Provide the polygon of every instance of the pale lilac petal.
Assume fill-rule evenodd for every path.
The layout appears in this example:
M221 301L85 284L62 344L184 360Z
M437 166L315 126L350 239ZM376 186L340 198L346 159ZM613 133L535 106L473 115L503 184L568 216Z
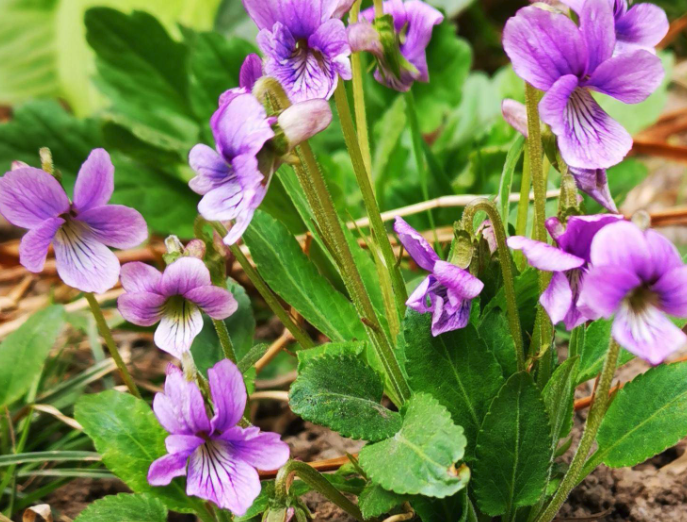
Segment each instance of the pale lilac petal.
M558 144L563 158L569 166L577 168L608 168L620 162L632 148L632 138L625 129L602 109L587 90L579 87L577 76L568 75L560 78L546 93L539 105L542 120L549 125L558 139Z
M0 214L12 224L19 227L31 229L39 226L46 220L68 212L70 204L65 191L54 177L42 170L30 167L7 172L0 180Z
M628 293L641 284L641 280L633 271L622 266L592 266L585 276L578 302L578 306L583 313L592 320L601 317L610 318L618 309L622 301Z
M555 272L552 277L548 287L541 296L539 301L554 325L564 320L570 309L573 305L573 293L566 275L562 272Z
M121 283L126 292L146 292L159 293L159 286L162 275L159 270L151 266L141 262L130 262L123 265L121 269Z
M419 73L419 80L425 82L429 81L426 59L426 49L431 39L434 26L439 24L443 21L444 17L442 13L433 7L426 3L418 0L411 0L404 3L405 10L407 18L407 30L405 40L401 46L401 53L408 61L418 69Z
M19 249L20 263L28 270L35 273L40 273L43 269L49 247L55 236L58 230L65 222L62 218L56 217L47 219L35 228L26 233L21 240Z
M213 319L225 319L231 315L237 310L238 304L230 292L226 289L215 286L199 286L185 293L184 297L198 306L205 313Z
M680 317L687 317L687 266L683 265L674 268L664 274L655 284L651 286L651 290L659 295L659 308L669 314Z
M189 163L191 167L197 175L189 181L189 187L198 194L203 195L227 181L231 174L229 165L226 162L215 150L204 144L198 144L192 148L189 154Z
M338 3L331 0L313 0L305 4L300 0L243 0L244 7L259 29L272 29L276 23L285 24L297 39L306 39L338 8Z
M259 428L255 427L242 428L237 426L229 429L222 434L220 438L230 443L233 450L233 456L260 470L275 470L283 466L288 460L290 453L289 445L282 441L278 433L266 432L261 432Z
M561 77L567 75L581 76L585 71L587 60L587 50L579 29L567 16L550 12L533 6L520 9L515 17L510 18L506 24L503 35L503 45L517 75L540 90L547 90Z
M511 99L504 99L502 103L502 114L507 123L513 127L518 132L527 138L528 136L528 124L526 108L524 104Z
M395 217L394 229L402 245L416 263L422 268L427 271L432 271L436 262L441 259L439 257L424 237L399 216Z
M86 228L84 224L77 221L69 221L62 226L55 235L54 244L57 271L59 276L67 285L85 292L103 293L117 284L120 271L120 263L116 256Z
M464 328L469 322L471 306L471 300L467 299L454 306L441 296L436 296L432 320L431 332L434 337L446 332Z
M332 18L342 18L345 14L349 12L352 6L355 2L355 0L328 0L330 5L323 14L324 17L330 10L332 15L328 15Z
M631 271L640 276L649 276L651 271L651 250L645 234L633 223L625 221L620 221L607 225L597 232L593 239L590 254L592 265L616 267Z
M382 58L384 52L379 34L372 24L366 20L354 24L350 24L347 28L347 34L350 47L352 52L370 52L378 58Z
M163 313L162 318L154 334L154 341L157 347L179 359L184 353L189 351L194 339L201 331L203 327L202 315L197 306L185 299L173 297L167 301Z
M346 56L350 55L351 51L348 41L346 29L342 21L337 19L331 19L319 26L315 32L308 39L308 47L318 51L323 55L332 59L341 55Z
M185 456L186 458L205 442L203 438L195 435L177 434L172 434L165 438L165 445L169 454L180 454Z
M564 231L556 234L552 233L552 229L558 225L558 218L549 218L546 222L547 227L561 249L587 261L590 261L590 250L593 239L597 232L607 225L619 222L624 220L623 216L608 214L600 214L588 216L573 216L569 217Z
M254 209L249 209L242 214L236 219L226 235L223 239L224 244L230 246L236 243L247 229L254 215Z
M651 49L657 46L666 35L669 29L669 24L667 16L664 10L657 6L649 3L640 3L635 5L624 14L617 19L615 24L617 38L619 42L628 43L645 47Z
M203 262L199 259L191 257L181 257L166 267L160 282L160 292L165 296L182 295L197 287L211 285L211 279L209 271Z
M232 455L232 450L228 443L218 440L212 440L198 448L191 456L189 461L186 494L209 500L222 509L227 509L238 516L242 516L252 504L259 494L261 490L259 475L253 467Z
M144 242L148 237L148 228L142 215L134 209L123 205L103 205L105 206L91 207L78 215L77 219L88 224L95 239L110 247L122 249L133 248Z
M531 265L538 269L553 272L564 271L584 266L585 260L579 257L547 244L521 236L511 236L507 241L509 247L516 250L521 250Z
M309 139L316 134L327 128L331 122L332 118L332 113L328 102L322 99L313 99L306 101L297 103L284 110L278 117L278 123L288 142L289 148L293 148L299 144Z
M566 5L572 9L574 11L578 13L581 12L583 6L586 0L557 0L555 1L560 1L561 3ZM551 4L551 2L547 1L545 3ZM533 1L535 0L530 0Z
M617 213L617 207L610 192L608 183L607 174L605 169L583 169L571 167L569 171L573 177L579 190L587 194L604 208L612 212Z
M236 219L246 207L246 192L249 188L243 186L235 180L224 184L207 192L201 200L198 206L199 213L206 219L210 221L224 221ZM257 169L257 160L255 160L255 165Z
M156 393L153 402L153 410L158 420L165 430L174 435L192 435L202 432L208 433L210 429L210 424L205 407L203 397L196 383L187 381L179 368L171 364L168 366L164 389L164 393Z
M254 85L262 75L262 60L259 55L252 53L247 56L240 69L239 76L239 83L240 87L250 91L252 90Z
M208 370L208 380L215 412L211 422L214 431L223 431L233 427L238 423L244 413L247 397L243 376L234 363L226 359L219 362Z
M471 299L479 295L485 285L481 281L466 270L445 261L440 260L435 263L433 273L437 281L459 296L463 299Z
M159 458L152 463L149 469L147 479L149 484L153 486L164 486L169 485L174 478L186 475L186 466L189 455L177 454L168 454Z
M588 58L586 69L586 74L592 74L598 66L612 56L615 45L615 33L614 28L615 24L613 12L613 5L611 1L607 0L593 0L585 3L584 9L579 13L580 29L587 48Z
M100 207L107 204L114 190L114 167L108 153L103 149L94 149L82 165L79 171L74 188L74 207L80 211L85 211L94 207Z
M599 65L588 80L584 82L585 86L629 104L640 103L653 93L662 83L665 73L660 59L650 52L643 50L639 50L619 55L609 59Z
M154 325L161 319L166 298L160 294L147 292L141 292L133 293L127 292L120 296L117 301L118 309L123 318L133 324L146 327Z
M625 303L618 312L613 322L612 331L613 336L618 343L628 351L654 365L660 364L671 354L687 344L687 336L658 309L650 305L639 312L633 310Z
M435 280L433 276L428 276L421 282L411 294L405 304L410 308L420 313L425 313L432 310L433 306L427 304L427 294L432 283Z
M645 237L648 245L651 262L644 274L646 279L650 281L656 280L668 272L675 268L683 266L682 259L679 252L673 243L664 236L654 230L649 229L644 232Z

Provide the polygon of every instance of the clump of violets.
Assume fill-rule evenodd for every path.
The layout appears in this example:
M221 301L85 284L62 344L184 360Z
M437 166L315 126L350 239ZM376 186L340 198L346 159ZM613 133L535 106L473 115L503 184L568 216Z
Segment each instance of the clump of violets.
M539 106L541 118L556 136L562 157L570 167L581 169L604 169L619 163L632 147L632 139L628 132L605 112L592 97L592 90L608 95L625 103L638 103L646 99L661 83L664 73L659 58L649 51L641 49L626 52L614 56L616 42L613 6L606 0L585 3L579 14L579 27L564 14L533 6L523 8L505 25L503 42L505 50L512 62L516 74L536 88L545 92Z
M225 92L220 100L220 107L212 116L210 124L215 143L215 149L203 144L196 145L190 152L189 163L197 175L188 183L192 190L203 196L198 206L199 213L206 219L212 221L233 221L233 225L224 240L227 245L233 245L242 235L265 196L273 173L294 147L327 127L333 118L328 103L323 100L311 100L298 103L284 110L276 117L267 115L265 108L255 96L247 91L257 81L258 65L254 58L249 58L241 69L242 87Z
M397 216L395 220L394 229L400 241L411 257L420 267L430 273L413 292L406 303L408 307L420 313L432 313L432 335L437 336L443 333L465 327L469 322L471 302L483 289L483 283L467 271L451 263L441 260L426 240L402 218Z
M235 312L238 306L237 302L227 289L212 285L209 270L200 259L193 257L181 257L166 267L163 273L153 267L140 262L127 263L122 267L121 280L125 293L118 298L118 308L121 314L127 321L140 326L150 326L159 323L154 335L154 342L162 350L180 358L189 350L195 337L199 334L203 327L202 311L214 319L225 319Z
M383 3L384 17L375 19L374 7L361 12L362 21L348 27L348 37L353 52L368 51L376 58L378 66L374 76L379 82L393 89L403 92L408 91L415 81L429 82L429 77L426 56L426 49L431 39L433 27L442 22L444 18L441 12L419 0L390 0Z
M145 221L139 212L126 206L108 204L114 189L114 167L108 153L102 149L94 149L79 170L74 189L74 200L70 201L64 189L55 177L42 170L18 163L0 179L0 213L13 225L28 229L20 244L20 262L29 271L37 273L43 270L49 247L53 244L58 275L67 285L85 292L103 293L117 284L121 266L115 254L109 248L133 248L147 239L148 233Z
M258 44L265 57L263 68L265 75L273 77L281 83L291 100L297 102L314 99L330 99L336 87L339 75L345 80L351 80L350 51L345 26L340 19L350 8L353 0L269 0L243 0L244 7L259 29Z
M591 319L614 317L612 328L612 336L625 349L654 365L661 363L673 352L687 344L687 335L664 314L685 318L687 314L687 269L674 245L663 236L652 230L643 231L634 223L621 221L606 226L596 234L591 244L590 255L591 264L582 287L578 305L585 315Z
M590 250L593 239L598 231L609 225L623 219L620 215L595 215L593 216L575 216L568 218L566 227L555 217L547 219L546 226L557 247L521 236L511 236L507 241L510 248L522 251L529 263L537 269L553 273L549 286L539 299L554 325L562 321L569 331L590 319L579 309L578 301L590 260Z
M246 390L241 373L231 361L224 359L208 370L208 381L213 408L208 409L196 383L185 380L182 371L173 365L169 365L163 393L155 394L153 409L159 422L170 434L166 439L167 454L153 462L148 471L148 482L154 486L166 486L176 477L186 476L186 491L188 495L200 497L239 516L244 514L261 491L260 479L256 468L265 470L278 469L289 459L289 448L276 433L262 432L256 427L243 428L237 425L243 416L247 398Z

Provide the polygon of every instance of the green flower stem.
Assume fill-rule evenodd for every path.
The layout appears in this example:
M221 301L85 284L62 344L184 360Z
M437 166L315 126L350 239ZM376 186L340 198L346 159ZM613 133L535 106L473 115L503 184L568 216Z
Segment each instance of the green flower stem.
M526 370L521 325L517 305L512 268L511 254L506 242L506 234L502 220L494 203L485 198L478 198L465 207L462 220L463 228L472 236L474 232L474 216L479 211L484 211L490 220L495 234L504 283L504 291L506 299L509 327L514 341L518 371Z
M422 194L425 201L429 201L428 177L424 162L424 155L422 142L423 138L420 129L414 97L411 89L405 95L405 99L408 119L410 126L413 150L421 186ZM434 237L436 250L440 253L440 245L432 211L431 208L427 208L427 214Z
M230 360L234 363L237 364L237 359L233 345L228 330L224 321L216 319L211 319L219 339L225 358Z
M518 203L516 223L516 235L525 237L527 234L527 223L529 208L529 196L531 184L531 172L529 168L529 152L525 149L523 161L523 170L520 191L520 198ZM516 264L521 271L526 267L526 259L521 251L517 251L514 256Z
M375 18L378 18L383 16L384 15L383 10L383 0L373 0L375 14Z
M104 339L109 352L117 367L123 381L132 395L141 399L141 394L133 380L124 362L119 353L111 331L106 321L99 304L92 293L85 293L85 297L89 305L101 335Z
M620 347L615 340L611 339L592 405L588 415L584 432L570 466L555 495L543 513L537 518L535 522L549 522L553 520L562 505L578 482L578 477L584 468L586 459L593 444L597 433L611 400L609 393L617 365Z
M351 55L352 79L354 106L357 133L359 145L370 181L372 183L372 165L371 154L364 93L361 53L356 52ZM349 23L353 24L358 22L362 0L357 0L353 5L350 11L349 18Z
M547 234L545 226L546 214L546 175L543 168L543 152L541 134L541 126L538 108L539 100L539 92L527 82L525 87L527 118L528 116L528 137L527 141L530 176L532 181L534 192L534 200L535 222L533 237L540 242L547 243ZM553 330L550 320L538 302L539 327L539 345L536 349L536 353L544 352L539 362L537 381L543 384L547 382L551 374L552 358L550 346L553 335ZM550 274L539 270L539 284L540 294L544 292L548 286L550 279Z
M313 489L324 496L358 521L363 522L364 520L360 509L341 493L321 474L316 470L304 462L290 460L278 472L275 482L275 490L276 498L285 503L288 499L288 492L294 475L296 475Z

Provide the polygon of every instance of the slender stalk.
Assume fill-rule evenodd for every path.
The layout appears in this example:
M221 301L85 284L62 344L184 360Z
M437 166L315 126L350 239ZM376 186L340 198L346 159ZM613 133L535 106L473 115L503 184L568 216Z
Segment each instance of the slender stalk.
M615 340L611 339L610 343L593 402L586 423L584 432L570 466L555 495L543 513L537 518L535 522L551 522L568 496L577 483L578 477L583 470L586 460L611 399L609 393L617 364L620 347Z
M237 359L233 345L227 327L223 320L212 319L213 324L217 333L225 358L230 360L234 363L237 364Z
M407 115L410 125L413 150L421 186L422 194L425 201L429 201L428 177L424 162L424 154L422 146L422 135L419 125L414 97L411 89L407 92L405 96ZM431 229L433 230L434 234L435 245L438 252L440 251L440 245L432 211L428 208L427 213Z
M529 196L531 184L531 172L529 166L529 150L524 150L523 169L520 191L520 197L518 203L516 223L516 236L527 236L527 223L529 207ZM526 259L521 251L516 251L515 256L516 264L521 271L526 267Z
M376 18L383 16L383 0L373 0L374 5L375 17Z
M131 394L138 398L141 398L141 394L133 380L118 350L111 331L106 321L99 304L92 293L85 293L85 297L89 305L101 335L104 339L109 352L117 367L123 381Z
M351 60L354 107L356 123L356 127L359 145L370 181L372 183L372 163L366 112L363 82L363 75L361 53L352 53ZM353 5L350 11L349 18L350 25L358 22L362 0L357 0Z
M494 203L485 198L481 198L474 201L465 208L462 220L463 228L472 235L474 231L474 219L476 212L483 211L488 215L497 240L497 246L504 283L504 290L507 308L507 316L512 337L514 341L518 371L526 370L522 333L515 291L511 254L506 242L506 234L502 220Z
M279 470L275 482L275 490L276 498L284 502L288 500L288 493L294 475L296 475L313 489L317 491L346 512L358 521L363 522L364 520L360 509L341 493L317 471L306 463L291 460Z

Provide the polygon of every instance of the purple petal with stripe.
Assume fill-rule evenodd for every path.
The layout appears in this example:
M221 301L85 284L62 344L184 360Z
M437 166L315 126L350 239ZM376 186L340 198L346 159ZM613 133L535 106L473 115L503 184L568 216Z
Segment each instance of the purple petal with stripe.
M562 272L555 272L552 277L549 285L540 298L540 302L554 325L564 320L573 305L573 293L566 275Z
M0 213L12 224L19 227L31 229L40 226L45 220L56 217L69 211L70 204L65 191L54 177L42 170L30 167L9 171L0 180Z
M639 103L647 99L661 84L665 75L661 60L653 54L645 50L637 50L616 56L605 61L598 66L589 79L584 82L584 86L617 99L627 104Z
M166 296L184 295L189 291L200 286L207 286L211 285L211 280L209 270L200 259L189 257L181 257L166 267L160 282L160 292Z
M214 431L223 431L235 426L243 415L247 399L246 390L242 375L234 363L226 359L216 364L208 370L208 380L215 409L215 414L211 422Z
M241 460L254 467L261 470L271 470L278 469L287 462L290 454L289 446L283 442L278 434L270 432L262 432L256 427L243 428L236 426L225 431L220 438L230 443L234 450L234 457Z
M25 234L21 240L19 248L20 263L28 270L35 273L40 273L43 269L44 265L50 245L59 229L65 222L62 218L56 217L47 219L37 227Z
M174 478L186 475L186 466L189 456L181 454L168 454L159 458L152 463L148 472L147 479L150 485L155 486L164 486L169 485Z
M74 207L82 212L95 207L100 207L106 205L110 199L114 190L114 167L109 155L105 150L101 149L94 149L82 165L77 177L74 189Z
M156 324L162 317L165 302L167 298L157 293L143 292L132 293L128 292L121 295L117 300L118 310L124 319L133 324L146 327Z
M196 383L186 381L180 369L170 363L168 367L164 388L164 393L156 393L153 402L153 410L159 422L169 433L177 435L194 435L198 433L210 431L210 422L208 418L203 397Z
M238 304L230 292L226 289L215 286L199 286L185 293L184 297L198 306L205 313L213 319L225 319L234 313L238 309Z
M78 215L77 219L85 223L89 226L94 237L99 241L108 246L120 249L133 248L144 242L148 237L148 228L142 215L135 209L121 205L103 205L105 206L92 207Z
M396 216L395 220L394 229L399 238L399 240L412 258L420 267L427 271L432 271L436 262L440 259L439 257L424 237L399 216Z
M597 319L601 317L610 318L619 308L624 298L635 288L641 284L641 279L630 269L615 265L616 266L592 266L585 276L578 302L578 306L584 315L591 319Z
M183 354L189 351L194 339L201 331L203 327L202 314L196 305L180 296L174 296L167 300L160 323L157 328L154 335L154 341L157 347L180 359Z
M683 265L672 269L664 274L650 289L659 296L659 308L669 314L680 317L687 317L687 266Z
M538 269L553 272L565 271L580 267L585 264L585 260L577 256L550 245L521 236L511 236L507 241L509 247L516 250L521 250L531 265Z
M231 169L222 156L219 155L215 150L204 144L198 144L192 148L189 154L189 163L192 169L196 172L196 176L189 181L189 187L198 194L204 195L211 190L220 186L231 177Z
M121 283L126 292L145 292L160 293L159 286L162 276L159 270L151 266L141 262L131 262L123 265L121 269Z
M668 32L669 28L669 22L664 10L657 6L649 3L639 3L617 18L615 27L618 43L617 51L623 52L629 49L643 48L651 51L661 42Z

